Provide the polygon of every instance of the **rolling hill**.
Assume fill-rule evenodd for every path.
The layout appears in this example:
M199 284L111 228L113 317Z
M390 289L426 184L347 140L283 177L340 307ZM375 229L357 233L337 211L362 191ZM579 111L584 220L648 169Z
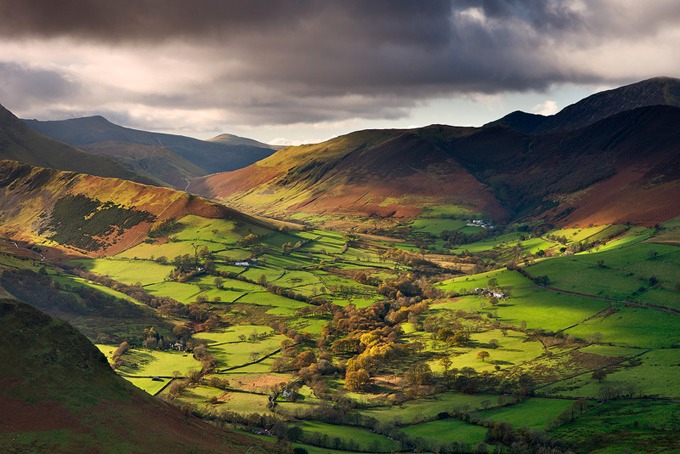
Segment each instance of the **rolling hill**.
M107 156L138 173L149 175L158 181L176 188L184 189L189 179L212 173L237 169L248 165L270 155L274 151L265 144L247 142L245 138L239 141L226 141L221 140L205 141L183 136L142 131L123 127L110 122L101 116L95 116L56 121L25 120L29 126L39 132L56 140L72 145L92 154Z
M4 452L206 452L245 452L258 442L246 436L220 430L138 389L119 376L112 370L103 354L86 338L67 323L49 316L26 304L14 300L2 299L0 303L0 360L4 366L0 369L0 442L0 450Z
M107 177L122 178L137 181L151 183L149 179L141 177L108 158L89 154L65 144L55 141L36 132L4 107L0 105L0 159L7 159L14 160L37 166L49 167Z
M190 214L208 218L219 218L235 220L250 224L261 224L256 220L231 209L186 193L170 189L140 184L121 179L105 178L30 166L14 161L0 161L0 235L34 243L47 241L61 248L66 247L72 253L95 255L114 254L140 243L146 239L148 232L169 220L175 220Z
M256 140L242 137L231 134L224 133L209 139L206 141L221 143L231 145L246 145L272 149L273 150L277 150L285 147L283 146L271 145L260 142Z
M628 106L654 101L647 94L667 93L667 97L657 101L668 104L674 99L675 79L654 79L633 87L624 87L617 92L593 96L582 102L580 109L594 112L591 118L605 117L582 127L574 127L575 108L558 117L566 130L532 134L500 123L479 128L462 128L440 125L410 130L379 130L355 132L320 144L286 148L245 169L207 176L192 183L190 191L223 201L241 209L274 216L290 216L300 213L319 215L409 218L419 215L426 206L456 205L461 213L475 213L501 221L512 219L536 219L559 223L593 223L632 222L653 225L680 214L674 195L678 189L678 163L680 159L680 134L676 126L680 120L680 107L656 105L620 110ZM541 119L516 113L513 124L529 125Z
M228 201L236 207L255 209L265 214L281 215L293 211L386 217L406 217L418 215L424 204L445 204L460 205L463 210L486 213L502 219L506 213L489 190L441 148L414 131L398 130L381 131L360 131L319 144L287 148L266 159L248 167L233 172L209 176L191 185L190 191Z

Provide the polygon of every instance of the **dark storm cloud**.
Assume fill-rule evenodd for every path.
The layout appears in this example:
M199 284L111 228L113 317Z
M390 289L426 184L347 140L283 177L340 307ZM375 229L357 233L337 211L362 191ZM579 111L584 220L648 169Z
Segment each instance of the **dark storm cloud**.
M619 82L631 77L622 73L617 81L594 65L577 65L565 58L566 53L599 48L614 38L618 42L630 36L650 36L680 21L680 1L641 2L606 0L581 2L574 0L433 0L421 1L353 0L333 1L311 0L268 1L158 0L0 0L0 37L23 41L63 38L76 43L130 50L158 47L160 54L173 54L175 46L194 47L197 55L184 55L179 72L192 69L204 79L177 87L168 87L169 94L140 96L140 101L154 107L215 108L235 110L243 119L279 123L326 121L351 117L372 118L398 118L420 101L454 94L540 90L564 82L583 83ZM133 86L120 96L132 100Z
M37 101L47 102L75 96L82 91L78 84L69 81L64 75L54 71L28 68L17 64L0 61L0 101L16 108L21 108L29 106Z

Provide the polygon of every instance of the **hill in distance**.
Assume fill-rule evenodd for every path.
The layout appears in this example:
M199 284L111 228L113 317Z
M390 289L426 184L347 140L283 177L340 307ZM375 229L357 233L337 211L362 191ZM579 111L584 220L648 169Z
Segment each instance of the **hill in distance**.
M137 181L151 183L151 180L141 177L107 157L91 155L66 144L55 141L35 131L2 106L0 106L0 159L14 160L37 166L50 167L57 169L108 177L121 178Z
M224 133L207 140L210 142L214 142L232 145L246 145L272 149L273 150L277 150L285 147L283 146L271 145L263 143L253 139L245 138L231 134Z
M556 115L553 124L562 123L560 131L537 134L526 132L500 124L476 128L465 128L437 125L411 130L379 130L355 132L320 144L290 147L244 169L208 176L191 183L189 191L223 201L241 209L274 216L291 216L301 213L318 215L411 218L420 215L425 207L455 205L460 213L476 213L499 221L540 218L549 222L576 224L630 222L653 225L680 214L674 195L678 189L678 168L680 159L679 106L657 105L625 109L646 102L648 93L669 93L664 104L674 99L677 80L661 78L594 96L576 104L604 118L582 127L574 127L575 108L565 109L566 113ZM527 114L513 115L515 124L528 125L539 120Z
M110 122L101 116L96 116L56 121L25 120L29 126L44 135L79 148L89 153L110 157L138 173L151 176L157 181L181 189L185 188L189 179L212 173L237 169L248 165L272 154L274 149L264 144L246 139L226 141L222 140L205 141L183 136L142 131L123 127Z
M0 450L4 452L138 452L245 452L258 442L246 436L220 430L138 389L116 374L110 367L106 358L90 341L67 323L51 317L24 303L7 299L0 299L0 360L3 364L0 373Z

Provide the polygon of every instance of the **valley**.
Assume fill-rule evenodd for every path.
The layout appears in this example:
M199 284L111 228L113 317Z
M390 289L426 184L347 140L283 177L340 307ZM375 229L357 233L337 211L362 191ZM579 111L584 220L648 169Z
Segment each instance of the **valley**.
M678 449L680 340L680 206L677 201L680 109L672 103L604 108L609 95L582 103L593 122L576 122L574 108L532 127L508 117L482 129L435 125L419 129L361 131L318 144L284 148L257 162L225 173L194 172L187 192L120 178L14 159L0 161L0 279L1 315L28 312L9 299L20 300L77 328L64 335L101 363L101 383L119 379L113 401L133 399L153 407L186 447L206 436L195 448L201 453L219 450L310 453L361 452L672 452ZM0 450L58 449L65 452L94 445L78 415L93 412L74 403L87 387L79 381L83 367L73 360L51 378L18 368L0 379L23 391L13 396L0 390L0 400L18 407L52 398L48 391L73 374L76 381L64 425L36 431L1 419ZM40 332L38 344L26 343L26 353L50 351L49 333ZM6 323L2 361L12 362L11 333L19 328ZM175 160L172 181L189 176L186 163ZM45 397L35 398L29 389L45 386ZM648 84L625 93L650 93ZM197 429L180 429L182 416ZM160 423L154 439L165 437ZM107 406L90 396L91 405Z

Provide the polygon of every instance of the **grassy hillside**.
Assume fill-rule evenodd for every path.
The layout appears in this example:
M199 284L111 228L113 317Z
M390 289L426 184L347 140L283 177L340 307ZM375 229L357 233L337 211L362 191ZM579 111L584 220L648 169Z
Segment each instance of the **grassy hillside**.
M3 298L0 302L0 360L4 366L0 369L0 406L4 409L0 414L0 449L4 452L138 452L245 452L257 442L247 437L219 430L174 407L147 395L116 375L110 368L106 359L86 338L66 323L52 318L23 303Z
M0 209L0 231L15 238L69 248L80 253L99 255L120 252L144 241L151 230L167 222L192 214L210 218L222 218L258 225L263 223L225 207L185 193L163 188L143 185L120 179L110 179L34 167L13 161L0 161Z
M206 171L166 148L161 146L146 145L124 142L108 141L79 146L81 149L91 154L109 157L134 172L160 184L183 190L191 179L206 175Z
M412 217L422 212L424 206L449 204L460 206L463 212L482 213L490 217L503 218L506 213L489 190L438 146L411 131L386 130L382 131L363 131L343 136L321 144L287 148L250 167L229 173L210 176L190 186L189 190L227 201L235 206L279 216L295 212L325 214L336 216L391 217L395 218Z

